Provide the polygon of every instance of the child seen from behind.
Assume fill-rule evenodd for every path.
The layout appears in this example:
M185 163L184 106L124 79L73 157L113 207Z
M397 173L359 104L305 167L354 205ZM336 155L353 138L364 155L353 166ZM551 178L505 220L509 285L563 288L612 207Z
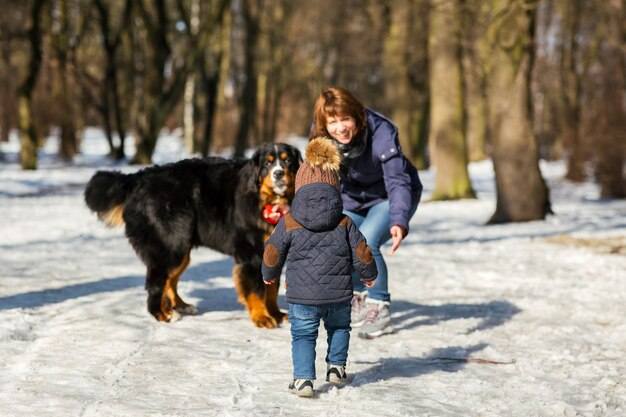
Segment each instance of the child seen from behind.
M306 160L298 170L296 178L296 193L289 213L281 219L265 245L262 268L263 279L267 285L280 278L282 268L286 263L286 299L288 303L292 340L293 381L289 386L289 391L303 397L311 397L313 393L313 381L316 377L315 369L316 343L320 321L324 322L328 346L326 358L327 368L326 381L337 384L346 380L345 368L350 338L351 303L353 292L351 274L354 269L364 284L369 287L373 285L377 275L377 269L370 248L352 220L344 214L338 176L341 163L341 155L335 144L328 138L318 137L309 142L305 152Z

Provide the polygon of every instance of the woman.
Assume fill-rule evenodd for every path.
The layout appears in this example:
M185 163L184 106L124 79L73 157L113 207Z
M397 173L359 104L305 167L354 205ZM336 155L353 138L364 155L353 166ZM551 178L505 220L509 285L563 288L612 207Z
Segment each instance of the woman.
M323 91L315 102L314 111L314 121L310 137L327 136L333 139L344 156L340 181L344 211L357 225L371 247L379 274L374 288L367 289L358 277L353 276L354 297L352 301L352 327L361 327L359 337L371 338L392 332L387 269L380 247L391 238L392 245L388 253L393 254L399 247L409 231L409 222L415 211L420 200L422 187L416 168L403 155L400 148L397 128L388 118L364 106L350 91L339 87L330 87Z

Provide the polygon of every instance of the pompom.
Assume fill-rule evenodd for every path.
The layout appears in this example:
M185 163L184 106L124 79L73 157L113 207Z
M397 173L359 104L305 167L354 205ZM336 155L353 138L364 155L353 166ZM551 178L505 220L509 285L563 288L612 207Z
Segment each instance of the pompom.
M326 137L316 137L310 141L305 150L305 157L307 162L313 166L325 170L338 172L340 168L342 157L337 147L332 140Z

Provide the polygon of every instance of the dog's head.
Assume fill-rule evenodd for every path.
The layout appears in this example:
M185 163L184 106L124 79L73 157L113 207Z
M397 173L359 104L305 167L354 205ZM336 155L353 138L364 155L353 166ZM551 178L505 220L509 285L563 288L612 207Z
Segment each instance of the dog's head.
M260 202L261 209L267 205L286 204L290 204L295 192L295 176L302 160L301 155L297 148L287 144L281 143L265 143L258 147L251 159L258 170L256 180L259 188Z

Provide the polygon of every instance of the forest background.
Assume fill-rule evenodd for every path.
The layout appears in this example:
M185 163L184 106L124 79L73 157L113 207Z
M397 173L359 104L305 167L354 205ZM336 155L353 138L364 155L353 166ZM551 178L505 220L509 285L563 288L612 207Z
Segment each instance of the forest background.
M539 169L539 159L567 161L567 179L577 182L596 180L602 198L626 198L626 0L304 0L0 0L0 141L7 141L12 130L20 135L20 164L24 170L37 169L37 152L49 135L59 136L59 157L69 163L80 150L81 133L89 126L103 127L112 159L137 164L149 164L163 129L179 132L190 153L203 156L227 150L235 157L259 143L285 140L291 135L308 136L314 100L323 88L330 85L348 87L367 106L384 113L398 125L402 150L421 169L435 169L434 201L475 197L467 167L469 162L492 158L495 173L497 201L490 223L544 219L551 211L549 190ZM135 155L125 155L125 142L133 139Z

